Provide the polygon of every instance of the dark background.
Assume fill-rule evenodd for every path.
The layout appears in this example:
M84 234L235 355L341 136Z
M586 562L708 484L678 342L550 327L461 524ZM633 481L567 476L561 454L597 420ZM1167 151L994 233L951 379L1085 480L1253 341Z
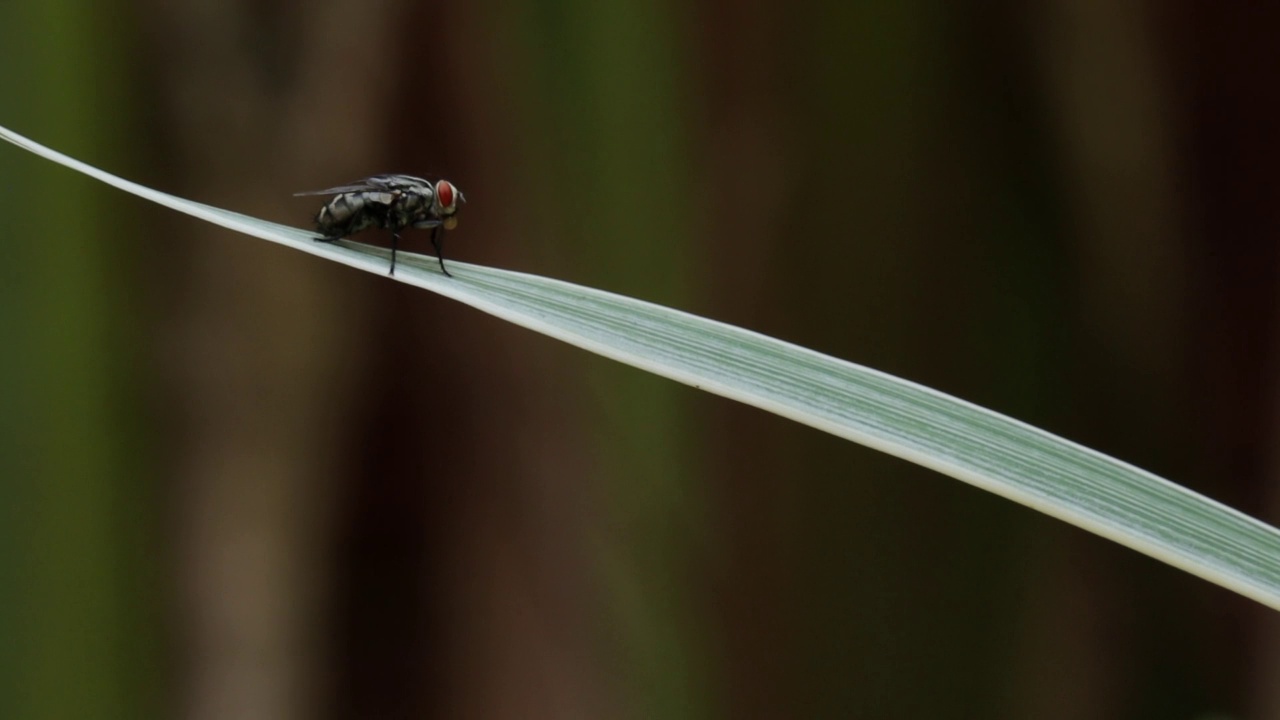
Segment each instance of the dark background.
M0 716L7 718L974 718L1280 718L1280 627L1273 612L1155 561L962 484L790 422L600 359L422 291L177 216L9 147L0 147ZM1279 4L1171 0L652 2L647 0L210 2L10 0L0 5L0 123L86 161L181 196L304 227L317 207L290 195L381 172L436 173L456 181L469 200L446 246L449 258L558 277L694 311L922 382L1118 456L1274 523L1280 510L1277 395Z

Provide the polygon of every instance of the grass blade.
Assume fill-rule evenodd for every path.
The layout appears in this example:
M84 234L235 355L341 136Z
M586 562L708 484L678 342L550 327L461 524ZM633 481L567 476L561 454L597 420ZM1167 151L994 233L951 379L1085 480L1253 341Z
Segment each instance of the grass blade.
M426 288L522 326L616 360L739 401L930 468L1098 534L1280 610L1280 531L1148 472L1004 416L922 386L743 329L638 300L538 276L450 262L455 279L444 278L432 257L400 252L395 280ZM126 191L218 225L368 271L385 274L389 265L388 251L351 242L317 243L315 234L178 198L116 177L0 128L0 138Z

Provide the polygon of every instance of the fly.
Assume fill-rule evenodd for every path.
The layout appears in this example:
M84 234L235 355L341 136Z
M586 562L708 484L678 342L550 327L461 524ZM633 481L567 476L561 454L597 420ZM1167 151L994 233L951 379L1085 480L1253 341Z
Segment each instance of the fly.
M341 186L319 191L296 193L295 196L330 195L334 196L316 213L315 222L322 241L331 242L371 228L384 228L392 231L391 262L390 275L394 274L400 230L410 227L431 229L431 240L443 273L452 277L445 267L441 247L441 230L450 230L457 226L456 213L466 197L448 180L433 181L408 175L389 174L369 177Z

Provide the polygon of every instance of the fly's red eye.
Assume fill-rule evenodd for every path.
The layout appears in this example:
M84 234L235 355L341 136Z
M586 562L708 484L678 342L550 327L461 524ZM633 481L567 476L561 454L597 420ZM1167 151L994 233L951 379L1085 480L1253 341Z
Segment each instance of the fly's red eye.
M455 196L455 191L451 183L444 181L437 182L436 191L441 207L448 208L454 206Z

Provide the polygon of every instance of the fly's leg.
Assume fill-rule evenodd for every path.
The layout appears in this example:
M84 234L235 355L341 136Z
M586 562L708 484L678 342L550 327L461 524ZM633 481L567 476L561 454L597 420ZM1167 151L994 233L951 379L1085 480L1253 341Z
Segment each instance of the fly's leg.
M446 270L444 263L440 236L441 226L437 226L432 229L431 241L436 253L441 269L445 276L452 278L453 276Z
M402 226L395 221L395 215L396 207L401 199L401 194L397 192L393 194L391 202L387 204L384 220L384 226L392 231L391 265L389 273L389 276L394 276L394 271L396 263L396 258L399 236L399 232Z

